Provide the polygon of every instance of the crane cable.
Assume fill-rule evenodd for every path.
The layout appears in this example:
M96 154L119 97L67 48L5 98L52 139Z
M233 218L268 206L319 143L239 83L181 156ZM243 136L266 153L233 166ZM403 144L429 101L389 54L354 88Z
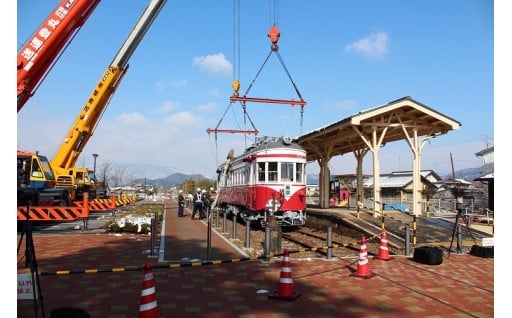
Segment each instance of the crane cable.
M268 61L272 53L275 53L285 72L293 86L297 95L302 102L304 100L296 84L292 78L290 73L282 57L279 52L277 43L280 36L278 28L277 29L279 15L278 4L279 0L269 0L269 18L274 20L271 22L272 26L269 32L268 37L272 40L271 49L269 53L265 59L262 65L251 82L244 94L244 96L247 96L253 85ZM302 132L304 110L304 106L301 104L300 117L300 126ZM238 89L235 93L238 94Z
M233 57L234 61L233 74L233 81L238 81L240 77L240 4L239 0L234 0L233 15L234 16L233 23Z
M239 28L240 24L240 0L234 0L233 3L233 66L233 78L232 82L233 94L237 94L240 85L239 81L240 71L240 32ZM216 160L217 166L219 165L218 160L218 136L217 130L222 122L228 110L231 107L232 103L231 101L229 104L215 128L215 136Z
M270 25L276 25L278 24L279 12L279 1L277 0L270 0L269 3L269 19L272 19L269 24Z
M234 95L238 95L240 87L240 68L241 63L240 44L240 31L241 27L240 18L241 20L240 0L234 0L234 9L233 16L234 14L233 25L233 56L234 60L233 77L232 86ZM247 125L246 120L247 118L249 120L254 130L257 131L257 130L248 113L245 103L241 103L243 109L244 119L244 125L243 129L246 130ZM247 133L244 133L244 142L247 149ZM231 102L228 107L228 109L231 105Z

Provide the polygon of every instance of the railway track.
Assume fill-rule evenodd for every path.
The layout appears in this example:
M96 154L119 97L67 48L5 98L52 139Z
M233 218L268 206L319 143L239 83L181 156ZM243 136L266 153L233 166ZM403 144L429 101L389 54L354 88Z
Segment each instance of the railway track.
M303 230L300 230L292 233L286 233L282 235L282 238L288 242L288 245L299 246L296 252L305 254L307 252L316 256L327 257L330 255L332 256L341 258L346 257L357 257L360 251L360 247L357 242L344 243L338 239L333 239L330 246L325 238L320 235L313 233L309 233ZM295 249L287 247L293 253Z
M383 224L386 230L388 248L391 255L405 255L406 249L406 227L409 227L409 250L421 245L436 245L446 249L454 251L457 245L457 239L453 234L455 224L447 220L419 218L415 220L412 216L405 214L388 215L384 218L375 218L369 213L362 213L357 217L337 217L337 213L313 213L309 212L306 224L298 228L292 229L283 228L280 239L281 249L286 248L292 252L290 257L326 257L328 250L327 241L328 231L331 227L332 243L332 255L336 257L350 257L355 255L359 252L362 235L366 237L368 254L378 255ZM246 248L247 234L245 225L238 222L234 241L232 231L233 227L231 218L227 218L227 225L228 233L225 235L241 248L245 248L251 256L259 256L264 255L265 234L263 229L251 228L250 233L250 247ZM488 234L476 231L470 231L462 225L463 248L469 252L471 246Z

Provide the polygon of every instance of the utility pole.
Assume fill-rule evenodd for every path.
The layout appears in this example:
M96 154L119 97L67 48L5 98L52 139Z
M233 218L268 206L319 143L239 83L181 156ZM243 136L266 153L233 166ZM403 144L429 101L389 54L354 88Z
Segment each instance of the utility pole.
M96 175L96 162L97 158L99 155L95 153L91 155L94 157L94 161L93 170L95 177Z

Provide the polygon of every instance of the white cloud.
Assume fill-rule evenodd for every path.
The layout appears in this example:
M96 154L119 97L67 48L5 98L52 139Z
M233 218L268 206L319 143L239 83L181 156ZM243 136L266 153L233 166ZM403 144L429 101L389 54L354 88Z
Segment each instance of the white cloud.
M168 113L173 111L178 108L179 108L180 104L179 102L166 101L164 104L157 108L152 111L159 114L161 114Z
M217 54L210 55L199 57L195 57L193 60L193 66L197 66L201 71L212 74L230 74L233 68L231 64L225 57L221 52Z
M213 102L209 102L211 103L204 104L197 106L198 110L202 111L203 112L212 112L216 110L217 108L217 104Z
M171 81L167 79L162 79L156 83L156 87L158 91L162 91L170 87L171 88L186 88L188 83L188 81L183 79L181 80L173 80Z
M345 52L354 52L359 53L369 58L373 59L377 59L381 60L384 59L388 52L389 43L389 39L388 35L384 32L378 32L367 37L356 41L349 44L345 47Z
M191 112L179 112L167 117L163 119L162 123L166 125L170 125L174 127L178 127L180 129L189 127L193 124L198 121L198 117L193 115Z
M133 112L131 113L124 113L119 116L119 121L124 124L133 125L135 124L138 125L144 124L148 122L146 118L139 113Z
M208 91L209 96L214 97L221 97L221 91L220 93L219 89L212 89Z

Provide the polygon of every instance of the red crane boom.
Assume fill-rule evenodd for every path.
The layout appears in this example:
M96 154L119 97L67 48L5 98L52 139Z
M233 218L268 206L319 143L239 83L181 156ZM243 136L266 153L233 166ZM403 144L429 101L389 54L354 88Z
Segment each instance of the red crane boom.
M76 34L100 2L100 0L62 0L39 27L36 31L19 51L17 57L17 112L19 112L25 104L34 93L37 87L56 61L58 56L63 52L65 47Z

